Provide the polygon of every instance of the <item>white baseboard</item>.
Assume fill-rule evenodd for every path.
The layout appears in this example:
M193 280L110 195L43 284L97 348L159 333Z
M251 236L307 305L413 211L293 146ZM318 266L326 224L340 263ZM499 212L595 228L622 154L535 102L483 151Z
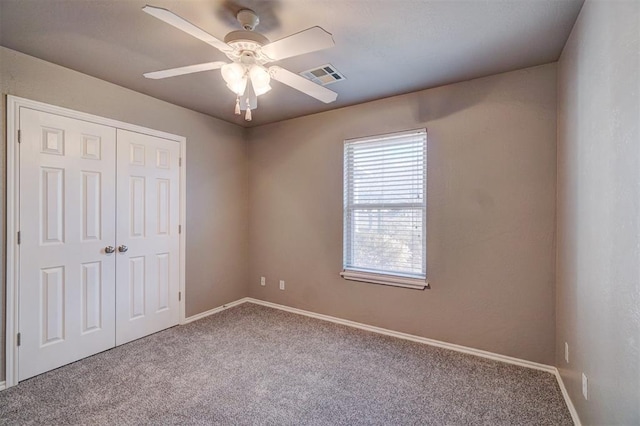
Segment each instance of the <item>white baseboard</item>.
M6 383L5 381L1 381L0 384L0 391L4 390L6 387Z
M184 320L183 325L247 302L326 321L389 336L463 353L481 357L497 361L551 373L556 377L564 399L575 425L582 426L576 410L568 394L561 377L556 367L478 349L422 337L378 327L300 309L248 297L241 299L193 316Z
M551 366L517 358L481 350L464 346L440 341L382 328L352 321L299 309L251 298L246 298L248 302L286 311L339 324L385 335L451 350L516 365L522 366L555 374L556 368Z
M249 298L243 298L223 305L209 310L189 317L184 320L181 325L187 324L217 313L249 301Z
M568 393L558 369L556 367L555 371L555 375L559 386L568 409L570 413L575 426L580 426L582 425L580 420L576 409Z

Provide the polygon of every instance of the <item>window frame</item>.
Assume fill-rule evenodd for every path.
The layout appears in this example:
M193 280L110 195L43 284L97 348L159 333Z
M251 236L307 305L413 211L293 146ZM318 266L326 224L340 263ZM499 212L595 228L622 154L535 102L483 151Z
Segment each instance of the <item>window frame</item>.
M430 288L427 276L427 209L428 205L427 198L427 144L428 140L426 128L409 130L344 140L343 149L343 269L339 276L347 280L356 281L422 290ZM374 143L390 139L401 138L405 136L415 136L420 134L424 139L424 154L422 203L382 203L377 206L384 205L407 209L419 207L422 211L422 249L423 253L422 266L424 274L415 274L386 271L373 271L366 268L359 268L353 265L347 266L347 248L353 249L353 224L348 222L354 218L351 212L355 211L353 200L353 195L349 193L353 186L349 180L348 170L352 165L347 156L347 148L353 144L370 142ZM375 207L374 202L369 205Z

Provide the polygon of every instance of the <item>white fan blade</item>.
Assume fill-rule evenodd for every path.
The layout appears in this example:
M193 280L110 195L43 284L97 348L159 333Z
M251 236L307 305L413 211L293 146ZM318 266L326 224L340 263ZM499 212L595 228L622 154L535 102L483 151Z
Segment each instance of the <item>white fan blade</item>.
M273 61L279 60L320 50L335 46L332 35L320 27L316 26L268 44L262 48L262 52L268 56Z
M216 62L212 62L176 68L152 72L147 73L143 74L145 78L154 79L160 79L193 73L212 70L220 68L227 63L219 61Z
M187 33L224 52L232 50L230 46L198 27L170 11L166 9L147 5L141 9L150 15L171 25Z
M270 76L274 79L299 91L315 98L325 103L331 103L337 99L337 93L336 93L305 78L299 75L277 66L273 66L269 68Z

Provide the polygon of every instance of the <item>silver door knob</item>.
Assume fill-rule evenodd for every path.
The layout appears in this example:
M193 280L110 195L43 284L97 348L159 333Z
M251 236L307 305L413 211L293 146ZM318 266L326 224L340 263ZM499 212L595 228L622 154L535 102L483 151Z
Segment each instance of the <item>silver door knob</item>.
M113 246L108 246L106 247L105 248L105 253L108 254L114 253L115 250Z
M128 247L125 245L120 245L118 248L119 252L124 253L128 251Z

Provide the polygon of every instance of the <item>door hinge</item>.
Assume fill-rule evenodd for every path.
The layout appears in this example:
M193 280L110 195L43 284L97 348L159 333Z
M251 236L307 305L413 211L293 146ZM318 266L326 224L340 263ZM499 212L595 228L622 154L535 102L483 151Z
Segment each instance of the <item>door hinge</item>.
M179 161L179 167L182 167L182 159L180 156Z
M17 244L20 245L21 243L21 231L18 231L17 234Z
M179 234L181 234L182 230L182 228L180 224L179 226Z
M21 333L17 333L17 346L20 346L21 344Z
M179 292L179 298L178 298L180 302L181 300L181 292Z
M18 133L18 143L21 143L21 131L19 128Z

